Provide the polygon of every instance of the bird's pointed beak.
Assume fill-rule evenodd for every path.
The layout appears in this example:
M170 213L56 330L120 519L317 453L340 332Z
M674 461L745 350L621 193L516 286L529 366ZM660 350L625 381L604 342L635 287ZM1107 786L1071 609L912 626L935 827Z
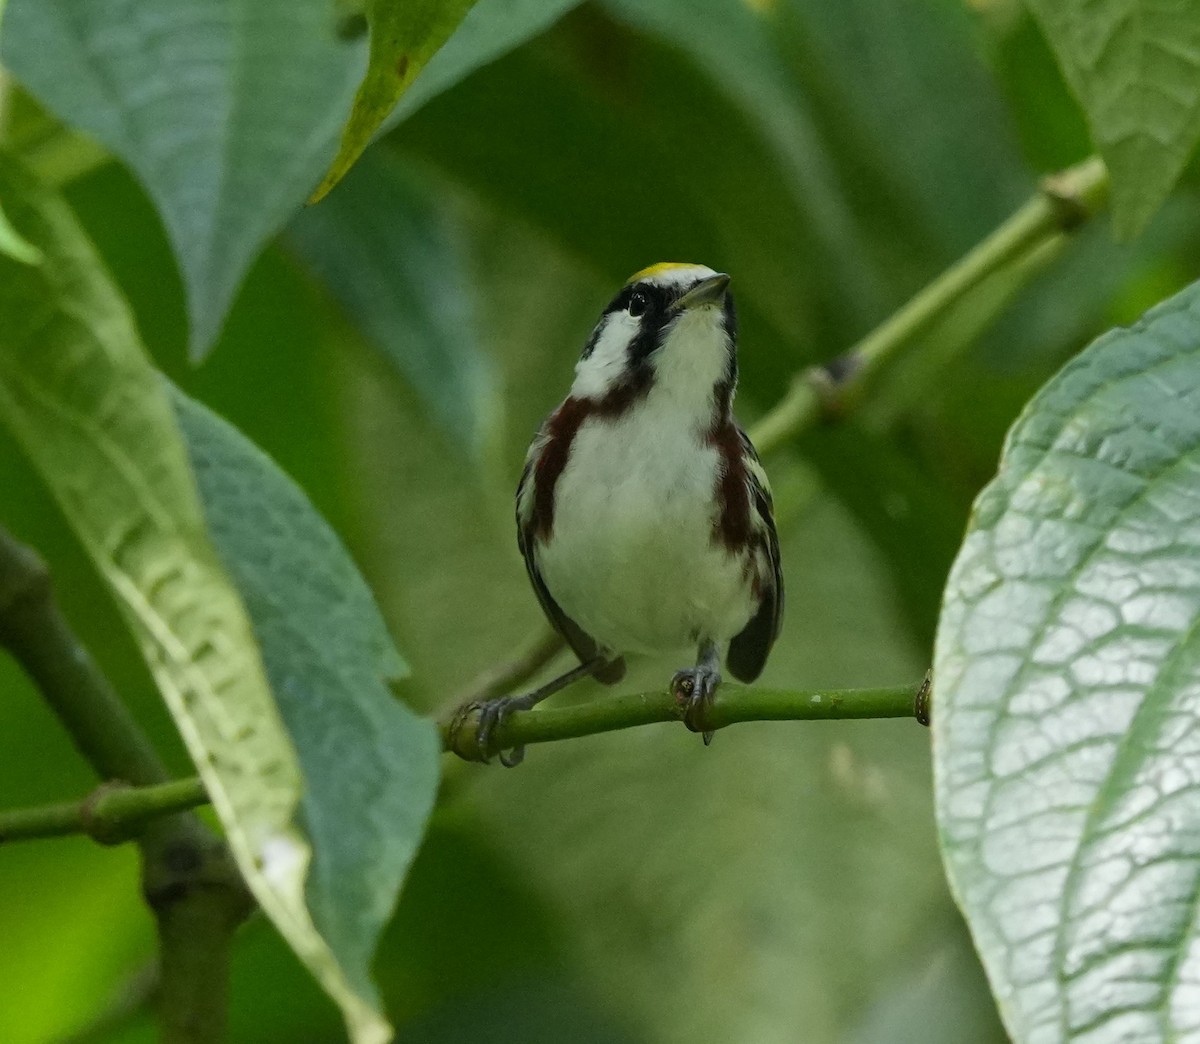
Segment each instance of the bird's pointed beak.
M704 279L698 283L677 300L675 307L680 311L710 304L720 304L724 299L731 277L723 272Z

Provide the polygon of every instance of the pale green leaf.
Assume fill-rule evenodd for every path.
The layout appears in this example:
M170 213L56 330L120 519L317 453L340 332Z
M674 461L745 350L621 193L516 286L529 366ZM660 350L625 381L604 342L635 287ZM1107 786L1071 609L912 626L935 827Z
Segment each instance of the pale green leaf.
M368 973L378 937L390 916L400 886L418 846L437 791L441 747L434 723L416 716L394 698L388 683L408 674L366 585L338 538L300 490L263 452L222 419L176 390L173 401L187 445L213 543L246 606L279 710L297 751L305 783L300 809L302 825L314 849L305 891L313 919L357 995L379 1004Z
M481 346L474 311L474 295L462 244L427 184L402 167L395 158L377 151L367 154L334 193L320 206L304 210L289 226L289 238L357 324L409 380L453 444L476 460L486 459L496 447L501 413L498 372Z
M203 354L216 339L233 298L252 261L310 191L333 155L335 140L362 68L363 46L338 40L329 0L11 0L0 56L16 78L64 122L89 132L130 165L158 206L180 265L187 296L193 354Z
M1115 230L1120 238L1134 237L1159 208L1177 180L1200 137L1200 6L1193 0L1025 0L1041 24L1069 84L1084 109L1093 139L1111 173Z
M317 202L343 177L370 142L373 136L432 56L448 40L475 0L366 0L366 14L370 30L370 52L368 69L355 97L353 108L337 154L310 202Z
M1108 333L1072 362L1031 402L1009 436L998 476L980 497L948 585L937 639L933 715L937 809L948 871L979 948L1010 1032L1017 1042L1192 1040L1200 1023L1198 896L1200 892L1200 737L1200 283L1150 312L1132 328Z
M310 918L303 891L312 849L296 821L301 792L300 765L272 698L250 621L210 542L186 452L166 389L142 348L129 311L67 207L8 162L0 166L0 189L16 227L44 256L41 266L31 267L0 257L0 413L50 486L130 624L213 801L239 865L262 908L343 1009L356 1042L378 1042L389 1036L386 1022L352 986Z

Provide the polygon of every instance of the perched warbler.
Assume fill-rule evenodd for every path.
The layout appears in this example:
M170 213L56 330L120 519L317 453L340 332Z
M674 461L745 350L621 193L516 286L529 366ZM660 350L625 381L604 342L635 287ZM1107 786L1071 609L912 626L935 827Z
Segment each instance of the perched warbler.
M732 406L737 377L737 320L728 276L696 264L662 263L636 273L606 307L583 350L568 397L545 421L529 449L516 495L518 542L535 592L549 620L582 664L531 693L468 704L459 715L479 710L477 744L484 755L494 726L588 673L609 684L624 676L624 654L697 648L696 664L675 673L671 685L689 727L698 732L720 679L721 646L729 642L727 665L734 677L749 682L759 675L779 631L785 598L769 483L749 438L733 419ZM518 763L523 751L500 755L506 765Z

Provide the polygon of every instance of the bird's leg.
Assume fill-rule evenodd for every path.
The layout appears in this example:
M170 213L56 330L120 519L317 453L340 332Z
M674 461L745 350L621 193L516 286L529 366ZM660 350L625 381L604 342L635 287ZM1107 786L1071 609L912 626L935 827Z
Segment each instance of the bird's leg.
M703 722L721 680L720 667L720 654L716 643L706 639L699 645L697 666L676 672L672 680L671 691L675 698L684 708L684 722L691 731L702 731L705 746L711 742L713 731L703 729Z
M450 727L451 745L457 749L457 736L468 717L478 710L478 720L475 739L480 758L485 763L489 761L489 746L494 729L505 722L514 712L527 710L576 681L590 675L606 662L603 657L596 657L551 680L537 689L523 695L499 697L485 700L471 700L462 705L455 714ZM521 745L508 752L500 752L500 761L507 767L513 767L523 760L525 746Z

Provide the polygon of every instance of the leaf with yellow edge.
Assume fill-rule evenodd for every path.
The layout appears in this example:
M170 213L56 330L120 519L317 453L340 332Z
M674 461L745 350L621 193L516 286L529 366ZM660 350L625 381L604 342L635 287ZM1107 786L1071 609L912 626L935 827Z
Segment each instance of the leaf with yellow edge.
M314 923L304 898L312 848L296 821L302 782L297 756L272 698L258 646L244 606L211 545L188 456L164 382L145 354L127 307L67 206L10 161L0 162L0 194L17 229L44 257L35 268L0 256L0 413L41 473L106 581L129 623L210 794L240 868L263 910L344 1012L354 1044L382 1044L391 1029L371 1001L355 990Z
M339 150L329 170L309 202L317 202L337 184L361 154L383 122L429 60L453 33L475 0L368 0L366 12L370 30L370 52L368 69L356 95L350 118L343 132Z

